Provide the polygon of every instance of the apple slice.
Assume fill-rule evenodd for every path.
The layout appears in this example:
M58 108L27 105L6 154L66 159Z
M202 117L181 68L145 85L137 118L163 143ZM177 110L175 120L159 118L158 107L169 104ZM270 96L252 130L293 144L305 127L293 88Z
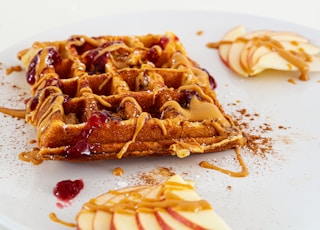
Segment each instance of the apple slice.
M190 228L188 226L181 222L173 216L168 213L165 209L157 209L155 213L156 218L159 224L162 228L163 229L173 229L186 230L190 230Z
M250 64L252 53L254 53L257 48L258 48L252 41L248 41L244 46L240 54L240 64L243 68L246 72L247 71L250 76Z
M195 230L216 229L230 229L228 225L218 216L216 214L213 210L200 210L196 212L180 211L181 210L177 211L173 208L169 208L167 209L171 216L178 220L185 225L190 227L190 228ZM213 221L209 222L205 220L209 219Z
M152 226L152 229L155 230L161 230L163 229L159 224L155 215L154 212L150 212L141 210L138 210L136 213L136 219L139 230L146 230L150 229L150 226Z
M134 213L123 213L123 211L115 211L112 216L111 221L111 230L123 230L127 229L134 230L139 230L136 220L136 218Z
M299 71L299 68L279 55L277 52L271 52L262 56L261 56L255 65L253 65L252 69L254 74L257 74L267 69L271 69L287 71ZM309 67L309 72L313 72L320 71L320 58L315 56L313 56L311 61L306 63Z
M242 52L244 48L246 43L238 41L236 42L234 42L230 47L227 60L227 64L231 70L232 70L239 75L244 77L248 77L249 75L248 70L245 69L241 63L241 59L240 61L241 56L241 52Z
M289 51L293 51L299 53L305 53L309 55L316 55L320 54L320 48L311 44L307 43L297 42L281 41L279 42L285 50ZM261 46L257 48L256 48L253 53L249 58L248 56L247 64L250 70L254 65L256 65L261 57L272 52L277 52L265 46Z
M93 221L95 217L96 213L89 211L82 211L80 215L79 213L76 218L76 219L77 224L76 225L78 229L85 229L89 230L93 229Z
M222 61L227 65L229 64L227 62L228 58L229 50L231 46L231 43L228 43L234 41L239 37L243 36L245 34L245 30L243 26L241 25L234 28L225 34L225 35L222 40L222 42L219 46L219 55ZM226 43L223 42L225 41Z
M113 215L109 212L101 210L97 210L96 214L95 214L93 222L92 229L97 230L107 230L111 229L111 225L110 224L112 221Z
M308 43L308 39L296 33L290 32L278 32L274 31L269 34L266 34L267 37L268 35L271 39L279 41L284 41L297 42Z
M286 41L280 41L280 43L285 50L295 51L298 52L302 52L306 53L310 55L316 55L320 54L320 47L318 47L309 43L302 42Z

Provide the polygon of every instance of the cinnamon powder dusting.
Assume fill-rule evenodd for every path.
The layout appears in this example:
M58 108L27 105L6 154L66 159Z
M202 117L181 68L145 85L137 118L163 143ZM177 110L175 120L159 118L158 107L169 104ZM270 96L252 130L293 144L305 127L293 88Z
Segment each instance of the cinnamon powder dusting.
M174 175L175 175L173 168L169 167L170 168L164 167L158 167L148 172L142 172L137 175L136 174L134 179L136 179L138 178L141 183L139 184L155 185L160 183L166 180L170 177Z
M273 139L271 135L270 135L274 129L285 130L289 128L282 125L278 125L278 127L274 127L270 124L264 121L257 123L257 122L261 117L259 113L250 113L247 109L241 108L241 109L237 109L232 113L232 117L234 121L242 131L247 140L246 144L243 148L248 150L251 154L265 158L270 154L274 154L276 152L273 148ZM227 104L230 106L235 106L239 108L239 100L235 103Z

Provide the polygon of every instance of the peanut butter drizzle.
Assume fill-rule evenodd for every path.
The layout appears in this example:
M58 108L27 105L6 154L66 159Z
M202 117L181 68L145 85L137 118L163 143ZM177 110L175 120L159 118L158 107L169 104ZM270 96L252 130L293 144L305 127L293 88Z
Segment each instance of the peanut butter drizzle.
M7 68L6 71L6 75L9 75L14 72L18 72L22 71L22 67L19 65L15 65L17 66L12 66Z
M26 110L24 109L13 109L2 107L0 107L0 112L7 115L14 117L21 118L25 118L26 112Z
M191 152L192 151L200 153L206 152L204 151L215 148L223 145L229 142L235 141L241 139L243 135L239 134L239 135L233 136L227 139L223 139L222 141L218 142L208 145L200 145L195 139L193 143L188 142L188 143L181 141L174 140L175 143L170 146L169 149L173 151L178 157L183 158L189 156Z
M205 87L207 87L209 84L208 76L206 72L198 68L193 66L191 62L187 59L187 57L178 52L177 52L173 54L171 61L171 68L187 70L188 69L192 70L191 71L187 71L184 75L185 79L185 84L188 85L197 85Z
M209 95L205 94L201 87L197 85L183 85L178 88L178 92L184 91L185 90L194 91L198 93L200 97L207 101L212 103L213 101L213 100ZM213 90L212 92L214 93Z
M168 133L165 125L163 121L164 120L156 119L158 118L153 118L153 121L158 125L161 130L163 135L167 135L167 133Z
M53 221L63 225L67 227L72 227L72 228L76 227L76 224L69 222L64 221L58 218L55 213L53 213L53 212L49 214L49 218Z
M125 103L128 102L133 103L135 107L139 112L139 114L136 114L135 118L136 117L142 113L143 111L140 105L136 100L135 98L131 97L128 96L128 97L123 98L119 106L121 107L124 106Z
M114 168L112 172L114 174L112 175L119 176L120 176L124 174L124 172L123 168L119 167L115 167L117 168Z
M276 52L283 58L291 64L297 67L300 72L300 76L299 79L303 81L305 81L309 80L309 76L308 75L309 71L309 67L308 62L312 61L312 57L302 50L300 54L299 54L295 52L284 49L284 48L279 41L275 40L268 36L263 36L259 37L255 37L250 39L243 37L239 37L234 41L220 40L222 41L216 42L211 42L207 44L207 47L210 48L218 49L220 45L229 44L231 44L235 42L242 42L246 43L253 40L253 44L257 47L264 46L274 52ZM298 43L295 41L291 41L293 45Z
M184 158L190 155L191 152L194 152L203 153L205 148L202 146L194 139L193 141L195 142L191 143L189 141L188 143L180 141L174 140L176 144L172 144L169 148L171 150L180 158Z
M174 101L167 101L160 109L160 111L162 111L167 107L172 107L178 111L180 115L190 121L200 121L208 119L215 119L219 122L225 127L229 127L231 125L230 124L220 111L213 103L209 103L204 101L201 101L194 96L191 99L189 109L185 109L181 107L181 106L178 102Z
M23 152L19 154L19 159L26 162L30 162L34 164L34 165L38 165L42 163L44 161L41 158L40 154L39 153L40 150L37 148L36 148L32 149L33 150L27 152Z
M137 119L136 124L136 128L131 141L126 142L122 148L118 154L117 152L117 158L120 159L121 159L127 150L131 143L135 142L135 140L140 131L143 127L147 118L149 117L149 114L145 112L144 112L140 114L140 115Z
M96 202L96 199L93 199L83 205L86 211L93 212L100 210L111 213L117 212L124 213L147 212L152 213L159 209L164 209L171 208L175 210L181 211L196 212L202 210L208 210L212 209L211 205L206 201L202 199L194 200L184 200L179 196L175 194L175 191L190 190L194 190L193 185L176 182L172 182L168 181L163 184L153 186L152 190L156 190L159 185L160 187L154 197L150 198L139 195L139 191L134 190L128 191L109 191L109 193L116 195L101 203Z
M209 162L205 161L200 162L199 165L204 168L217 170L218 171L233 177L246 177L248 174L249 173L245 163L244 163L243 159L240 154L239 148L237 147L236 146L235 150L237 158L238 161L241 167L241 171L240 172L236 172L232 171L219 167L215 165L210 164Z

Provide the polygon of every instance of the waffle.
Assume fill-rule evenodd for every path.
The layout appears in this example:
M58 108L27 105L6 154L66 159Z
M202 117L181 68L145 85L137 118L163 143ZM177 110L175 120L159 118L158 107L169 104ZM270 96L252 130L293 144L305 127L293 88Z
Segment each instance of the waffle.
M131 156L177 155L182 158L194 153L212 152L225 150L244 144L244 139L241 132L229 116L225 114L216 97L213 78L193 60L189 58L179 38L172 32L161 34L150 34L138 36L108 36L90 37L82 35L75 35L66 40L50 42L35 42L32 47L19 52L18 56L26 70L26 78L31 87L31 95L26 104L26 121L37 128L37 139L38 149L23 158L36 158L40 160L59 160L82 161L105 159L118 159Z
M84 204L81 210L77 215L76 220L77 229L129 229L182 229L187 230L196 229L229 230L231 229L225 222L214 210L208 202L200 197L195 190L193 182L184 180L178 175L174 175L162 184L147 186L138 186L128 187L116 190L112 190L93 199Z

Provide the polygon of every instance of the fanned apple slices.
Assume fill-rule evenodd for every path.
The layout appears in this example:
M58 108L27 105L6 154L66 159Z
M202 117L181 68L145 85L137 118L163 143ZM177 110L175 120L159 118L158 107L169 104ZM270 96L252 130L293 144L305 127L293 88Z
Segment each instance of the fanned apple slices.
M78 229L83 230L96 229L94 230L102 229L125 230L129 229L134 230L150 230L171 229L188 230L192 229L197 230L202 230L206 229L215 230L223 230L230 229L228 225L216 214L208 202L200 198L195 190L192 182L188 182L184 180L178 175L174 175L165 182L161 184L149 186L139 186L129 187L118 190L112 190L84 204L82 209L78 214L76 218Z
M232 70L239 75L245 77L255 76L264 71L270 69L285 71L301 71L300 80L309 80L308 74L309 72L320 71L320 47L310 44L308 39L296 33L279 31L265 30L261 30L250 32L246 32L245 28L241 25L232 29L224 35L223 39L217 43L209 43L207 47L218 48L221 60Z

